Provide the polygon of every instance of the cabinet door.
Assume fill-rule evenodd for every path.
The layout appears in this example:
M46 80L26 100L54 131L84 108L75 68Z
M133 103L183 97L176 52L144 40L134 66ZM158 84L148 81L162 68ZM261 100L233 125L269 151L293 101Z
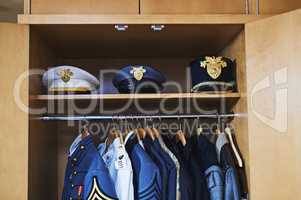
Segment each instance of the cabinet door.
M0 61L0 72L1 76L0 81L0 91L1 95L0 102L0 108L1 112L0 121L0 142L1 146L0 157L0 199L19 200L23 200L27 199L28 183L28 115L17 106L15 100L14 89L17 78L28 68L29 58L29 27L25 25L21 25L4 23L0 23L0 52L1 56ZM28 98L28 82L24 81L21 86L21 90L18 93L23 104L27 104Z
M277 14L293 10L300 8L301 8L301 1L299 0L259 0L259 13L262 14ZM254 5L256 2L256 0L252 0ZM254 8L256 7L255 5Z
M272 17L251 23L246 25L246 43L247 77L248 105L249 144L250 160L250 179L251 199L259 200L270 199L276 200L291 199L301 199L301 91L301 61L300 57L301 53L301 10L300 10Z
M140 0L141 8L141 13L144 14L232 14L230 13L240 14L245 13L246 4L244 0L218 0L214 1L210 0Z
M34 14L139 14L139 0L81 0L50 0L52 1L46 0L31 0L31 13Z

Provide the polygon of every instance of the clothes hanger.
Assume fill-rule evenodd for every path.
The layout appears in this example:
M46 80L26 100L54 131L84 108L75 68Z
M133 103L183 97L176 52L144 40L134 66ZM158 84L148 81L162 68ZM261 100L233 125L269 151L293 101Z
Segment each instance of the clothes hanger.
M139 143L141 142L141 140L140 136L138 132L138 129L136 129L134 130L134 134L135 134L137 138Z
M127 120L127 124L126 130L127 129L125 133L123 135L123 139L125 142L125 140L129 133L131 133L137 136L138 141L140 141L140 138L138 134L137 127L135 127L134 116L132 116L130 120L131 120L131 123L130 122L129 124ZM131 126L129 125L131 124Z
M133 126L134 122L134 118L133 117L131 118L132 122L132 127L129 127L129 123L127 129L128 130L124 133L123 138L124 141L127 136L131 131L135 131L134 126L133 128L134 124Z
M127 120L125 118L126 124L125 122L126 129L125 127L125 132L126 136L130 131L130 128Z
M81 133L81 138L83 139L89 136L89 132L87 126L85 125L82 130Z
M159 137L158 133L159 134L158 130L154 130L156 129L154 125L153 119L149 119L151 123L151 125L150 129L152 133L153 137L154 135L154 140L159 138Z
M220 135L221 133L221 119L219 115L217 113L218 122L217 123L217 127L216 131L217 135Z
M146 133L152 140L153 142L155 139L155 137L152 130L151 131L151 127L150 129L147 123L147 119L145 117L145 122L146 128L144 129Z
M118 127L117 126L114 122L114 118L112 118L113 123L113 127L111 128L105 141L105 147L106 145L105 152L107 152L109 147L113 142L115 139L119 137ZM118 124L118 119L116 120L117 122Z
M226 133L230 141L230 144L232 148L236 158L238 162L239 167L243 167L243 163L242 158L241 158L239 153L234 143L233 137L232 136L231 129L228 127L225 128L225 133Z
M152 130L150 130L152 129L148 127L146 128L145 129L146 133L152 140L153 142L155 139L155 137Z
M158 138L156 139L160 138L160 131L159 133L158 129L154 128L152 128L152 130L154 134L155 138Z
M118 131L117 131L119 135L118 134L120 141L120 142L123 146L124 144L124 140L122 132Z
M176 136L177 141L180 141L183 146L186 146L187 142L185 136L185 135L182 130L182 126L180 122L180 129L177 131Z
M203 132L203 128L199 123L199 116L197 119L198 126L197 131L197 136L200 136Z
M124 128L122 129L125 131L121 132L121 131L119 132L120 142L123 146L124 144L125 137L130 133L128 132L130 132L128 123L127 119L124 119L124 125L123 123Z
M120 141L120 142L123 146L124 142L123 137L123 131L121 131L125 129L123 126L124 126L122 119L121 120L121 116L119 120L120 120L120 125L122 130L119 129L116 130L116 137L115 135L116 138L115 139L118 137Z
M146 134L145 130L144 129L140 127L140 128L137 129L136 134L138 134L138 135L140 139L139 141L143 140L145 138ZM138 117L137 120L138 122Z
M152 130L154 135L156 139L159 139L160 137L160 133L158 129L154 126L154 123L152 126ZM161 121L161 118L158 119Z
M176 135L176 139L181 142L182 145L185 146L186 146L187 142L185 137L182 131L180 130L178 131L177 131Z

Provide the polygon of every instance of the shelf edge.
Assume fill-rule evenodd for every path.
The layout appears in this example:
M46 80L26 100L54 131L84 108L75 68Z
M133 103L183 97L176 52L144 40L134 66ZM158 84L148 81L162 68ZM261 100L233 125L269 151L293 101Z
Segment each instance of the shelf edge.
M47 15L29 14L18 15L18 23L21 24L245 24L249 22L265 18L272 15L262 15L258 16L256 15L234 14L218 14L190 15L55 15L51 14Z
M80 100L90 100L94 99L105 100L116 100L137 99L142 99L140 100L147 99L185 99L194 98L201 99L205 99L232 98L239 98L241 97L240 93L236 93L216 94L205 94L187 93L183 93L179 94L175 93L163 93L159 94L108 94L100 95L102 94L93 95L95 94L89 95L32 95L30 96L30 100Z

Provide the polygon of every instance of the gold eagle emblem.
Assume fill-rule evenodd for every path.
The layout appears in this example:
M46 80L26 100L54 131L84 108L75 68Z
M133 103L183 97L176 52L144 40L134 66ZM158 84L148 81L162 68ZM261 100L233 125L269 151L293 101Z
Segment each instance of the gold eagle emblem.
M62 81L66 83L69 82L71 78L74 74L70 69L64 69L60 71L59 71L58 75L61 77Z
M132 70L129 72L134 75L134 78L138 81L142 80L143 77L145 72L146 72L146 71L143 66L139 66L141 67L132 67Z
M103 193L99 187L99 185L96 177L93 177L93 183L92 188L88 196L87 200L117 200L114 198L106 196L108 195L103 194Z
M220 76L222 72L222 68L228 67L226 62L222 60L222 57L205 57L205 60L200 62L200 66L203 68L207 68L207 72L211 78L216 79Z

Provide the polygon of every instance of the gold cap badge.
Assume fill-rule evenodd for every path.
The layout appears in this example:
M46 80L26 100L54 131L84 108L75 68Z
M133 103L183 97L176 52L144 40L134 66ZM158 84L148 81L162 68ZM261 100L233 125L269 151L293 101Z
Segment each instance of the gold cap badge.
M58 74L65 83L69 82L71 78L74 74L70 69L65 69L61 70Z
M207 72L211 78L216 79L220 76L222 72L222 68L227 67L227 63L221 59L223 58L221 57L205 57L205 60L200 62L200 66L204 68L208 67L207 68Z
M132 71L131 69L130 73L133 74L135 79L139 81L142 80L143 77L145 72L146 72L146 71L143 66L139 66L141 67L132 67Z

